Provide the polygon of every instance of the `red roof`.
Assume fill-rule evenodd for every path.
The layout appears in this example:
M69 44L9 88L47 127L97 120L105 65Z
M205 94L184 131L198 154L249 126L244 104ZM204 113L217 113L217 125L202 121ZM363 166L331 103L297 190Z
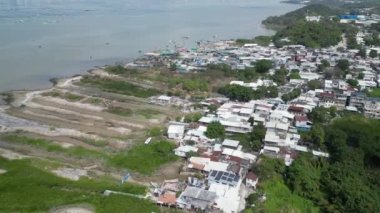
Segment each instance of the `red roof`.
M292 105L290 107L289 105L288 111L301 112L303 112L304 108L302 107L300 107Z
M259 179L258 178L257 175L252 172L250 172L246 175L246 179L255 180Z
M320 93L320 96L323 97L331 97L331 98L335 97L335 94L333 93L323 92L325 93Z
M159 202L162 202L163 204L174 205L176 204L176 193L174 192L167 191L158 198Z
M295 116L295 121L299 121L300 122L305 121L309 121L308 117L306 116Z
M229 156L229 160L235 162L239 164L243 161L242 160L240 157L233 156Z
M221 156L221 152L217 151L214 151L210 157L210 160L215 162L219 162Z

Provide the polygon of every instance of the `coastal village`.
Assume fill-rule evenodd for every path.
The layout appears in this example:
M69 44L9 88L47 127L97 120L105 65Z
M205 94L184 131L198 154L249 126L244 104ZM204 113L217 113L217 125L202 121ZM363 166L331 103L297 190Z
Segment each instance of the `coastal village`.
M65 166L51 171L58 176L77 181L84 177L96 178L111 172L114 178L121 180L121 184L143 184L149 190L141 195L133 195L112 190L105 190L104 195L117 194L145 199L159 207L163 211L171 208L191 212L214 212L237 213L255 205L246 203L249 196L255 195L260 202L265 202L271 195L257 190L264 178L257 173L257 166L264 158L279 159L289 167L300 154L309 153L315 158L329 158L331 154L311 142L311 137L304 137L313 131L314 124L311 114L317 113L337 118L349 114L358 114L369 118L380 119L380 57L380 46L367 46L364 53L359 49L348 49L345 34L338 45L325 48L313 49L300 45L286 45L279 47L272 43L268 45L246 42L242 44L234 40L226 40L214 42L198 42L195 49L178 47L160 52L149 52L129 63L121 65L110 71L105 67L93 69L88 75L58 80L52 89L30 92L16 92L8 107L0 112L0 129L3 134L14 133L29 136L38 135L53 141L69 150L74 146L82 146L89 149L94 157L90 160L84 159L68 161ZM153 84L149 73L153 70L169 70L172 75L198 75L214 67L228 67L229 72L237 73L256 68L259 63L270 64L265 69L265 74L257 76L251 81L228 76L227 85L218 85L230 89L246 89L253 92L265 91L259 99L234 97L233 92L208 92L207 97L195 98L189 94L180 95L168 90L159 77ZM129 158L123 155L137 140L141 149L154 146L158 151L139 158L132 166L124 163ZM380 15L370 15L340 16L340 23L366 26L380 22ZM171 158L155 177L149 177L151 171L139 170L141 161L147 157L153 164L168 156ZM9 156L13 159L29 158L33 153L15 154L20 148L13 152L6 150L14 145L3 144L0 149L1 156ZM365 30L360 30L355 37L358 44L365 46L365 38L372 35ZM141 88L120 86L124 91L120 93L106 82L113 84L126 81ZM304 16L306 22L320 22L321 16ZM133 90L140 92L138 97L128 94ZM99 162L99 158L110 158L108 163ZM69 168L76 163L81 163L80 168ZM169 141L169 145L164 147L162 140ZM275 77L285 70L280 80ZM180 163L171 165L173 159ZM101 91L100 85L108 88ZM248 144L244 137L250 137ZM277 92L272 96L274 87ZM118 170L109 167L118 166ZM121 149L124 153L117 155ZM103 156L100 151L108 153Z
M177 156L184 158L186 162L181 172L190 175L185 181L176 180L167 180L157 185L153 183L152 196L157 204L195 211L220 212L241 212L246 206L245 200L248 195L255 192L256 187L260 182L260 178L253 169L262 156L282 159L288 167L299 153L310 153L317 158L329 158L328 152L310 148L301 138L300 132L309 132L313 125L307 115L317 107L332 108L350 113L361 113L370 118L380 119L380 98L369 97L364 91L379 91L380 77L380 57L358 57L359 50L346 50L344 42L334 47L318 49L308 49L301 45L293 45L277 48L272 44L264 47L254 43L247 43L241 46L237 45L235 41L219 41L200 45L197 50L182 49L176 52L148 53L142 58L126 65L126 67L153 67L158 62L162 62L169 67L174 64L178 73L198 72L204 70L211 64L226 64L237 72L252 67L257 61L266 60L273 62L273 67L268 71L272 76L279 69L294 70L299 76L295 79L290 79L286 84L279 86L272 80L259 78L256 82L231 81L229 85L237 85L255 90L263 86L278 86L279 97L242 102L232 101L224 97L210 97L201 102L201 116L197 122L170 122L167 131L167 137L175 141L178 147L174 151ZM239 140L212 138L207 137L207 126L215 122L221 123L227 135L247 134L259 126L263 126L266 130L262 146L258 152L245 151ZM325 79L319 69L326 61L331 68L336 66L345 59L349 64L347 68L356 72L344 75L343 78ZM369 25L380 21L380 15L367 16L342 16L340 22ZM153 98L152 104L170 105L175 98L164 95ZM285 103L280 97L300 88L300 94ZM322 86L311 90L306 84L311 81L320 81ZM356 37L358 44L364 44L365 32L359 32ZM373 46L367 49L367 56L371 51L380 52L380 47ZM308 16L304 18L310 22L318 22L320 18ZM262 193L260 199L265 201L266 195ZM210 106L217 106L215 111L210 110ZM352 86L351 81L358 82Z

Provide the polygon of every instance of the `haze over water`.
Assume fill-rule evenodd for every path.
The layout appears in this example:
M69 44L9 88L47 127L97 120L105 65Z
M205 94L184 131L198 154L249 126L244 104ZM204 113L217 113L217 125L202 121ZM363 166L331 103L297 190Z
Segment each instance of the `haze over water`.
M48 80L55 77L71 76L75 74L80 74L96 65L110 64L140 56L139 51L144 52L172 47L168 41L175 41L188 47L195 47L195 41L202 40L228 39L245 37L249 38L259 35L266 35L274 33L263 28L260 22L270 15L279 15L297 9L301 5L283 4L278 0L0 0L0 91L19 89L29 89L44 88L51 85ZM189 35L189 40L182 38Z

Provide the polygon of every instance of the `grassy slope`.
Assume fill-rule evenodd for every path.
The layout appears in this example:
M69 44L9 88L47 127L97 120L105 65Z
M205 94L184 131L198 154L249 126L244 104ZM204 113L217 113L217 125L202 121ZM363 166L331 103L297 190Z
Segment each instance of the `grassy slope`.
M101 159L108 163L109 166L116 167L123 169L127 169L144 174L150 174L164 164L177 160L177 158L174 154L173 150L176 146L168 141L153 142L148 145L140 144L142 145L136 145L126 152L119 152L118 154L114 155L109 154L97 151L90 150L77 146L68 148L64 148L58 145L44 139L32 138L10 134L8 135L4 135L0 137L3 140L8 142L31 146L31 147L40 149L59 154L60 153L72 157L80 159L84 158ZM152 136L156 136L157 134L161 134L161 129L157 129L158 133L154 134L152 132Z
M0 212L38 212L45 211L58 206L70 204L89 204L95 207L98 212L158 212L157 206L147 201L125 196L114 196L104 197L101 193L106 189L111 189L136 194L144 194L146 189L143 186L131 185L118 186L117 184L108 182L102 182L85 179L75 182L58 177L32 166L29 160L22 160L10 161L0 158L0 168L7 170L7 173L0 175Z
M138 86L124 81L115 80L103 78L92 76L84 76L81 82L82 85L96 87L104 91L109 92L132 96L143 98L147 98L156 95L160 94L161 93L157 90L153 89L149 89Z
M117 155L110 160L111 165L119 167L127 168L133 171L138 172L142 174L151 174L157 168L166 163L177 160L177 158L174 154L173 149L175 148L174 144L164 141L159 142L153 142L148 145L143 144L137 145L131 149L126 153L122 153Z
M319 208L312 203L312 201L297 195L291 191L285 183L283 177L283 175L286 169L283 161L279 159L274 159L263 156L259 161L259 162L255 169L258 174L260 178L258 189L259 194L262 194L266 196L266 200L262 202L262 201L256 199L255 203L255 207L246 209L246 213L253 212L286 212L301 213L306 212L310 213L319 212Z
M68 156L78 158L91 158L95 159L102 158L106 158L106 155L102 153L95 151L86 149L82 147L77 146L68 148L64 148L59 145L53 143L44 139L25 137L27 136L22 136L14 134L9 134L5 135L2 135L0 138L5 141L11 142L17 144L27 145L44 150L51 152L60 153L62 153Z
M280 178L266 181L263 185L263 190L265 191L267 198L263 205L265 212L292 212L296 213L297 212L301 213L306 212L319 212L318 208L314 206L312 202L292 193L288 187L284 183Z

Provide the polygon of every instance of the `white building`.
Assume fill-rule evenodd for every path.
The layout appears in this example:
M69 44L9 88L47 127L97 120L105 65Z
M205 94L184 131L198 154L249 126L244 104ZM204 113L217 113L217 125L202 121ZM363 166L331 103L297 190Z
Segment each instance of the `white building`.
M180 157L186 157L186 154L190 152L197 152L198 150L198 148L193 146L185 145L186 146L181 146L177 148L174 150L175 154L176 155Z
M185 125L177 124L170 124L167 133L169 139L182 139L184 137L185 129Z
M319 22L321 20L321 16L307 16L305 17L306 21L311 22Z
M210 186L209 191L214 192L216 193L217 197L215 201L216 205L215 207L226 213L237 213L241 211L243 209L240 209L241 196L239 192L239 187L234 187L218 183L212 183Z

